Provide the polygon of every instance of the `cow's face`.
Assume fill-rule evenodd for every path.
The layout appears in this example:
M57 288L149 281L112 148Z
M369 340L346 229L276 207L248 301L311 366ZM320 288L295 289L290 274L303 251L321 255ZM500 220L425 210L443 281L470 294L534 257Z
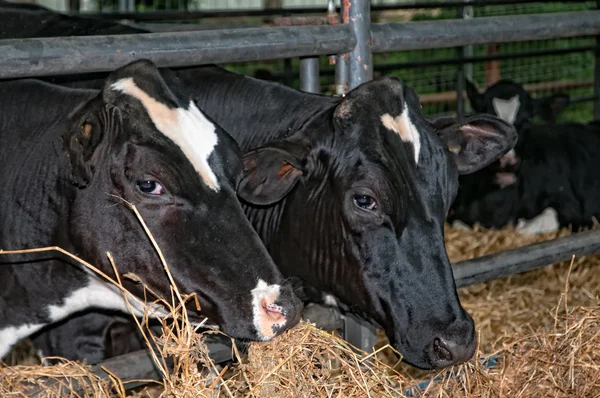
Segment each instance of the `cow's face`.
M539 116L545 121L551 123L555 122L557 116L562 112L569 102L569 96L566 94L558 93L544 98L536 99L532 98L522 85L510 80L502 80L488 87L484 93L480 93L471 81L467 80L466 85L467 96L472 107L475 112L492 114L513 125L518 129L528 122L531 122L535 116Z
M235 192L242 166L239 150L234 141L191 102L181 100L165 82L154 65L147 61L139 61L113 72L100 95L75 112L71 132L65 138L65 147L71 164L72 178L78 187L71 208L69 233L76 250L87 260L100 265L112 275L105 251L113 252L117 267L122 274L134 273L155 292L170 300L171 292L168 278L155 249L134 213L124 204L123 200L135 205L163 253L177 286L185 293L196 293L201 307L200 313L192 312L194 321L200 321L205 316L233 337L254 340L267 340L298 322L302 305L283 278L242 211ZM129 283L128 288L143 298L141 285Z
M240 195L248 201L265 205L284 198L280 227L290 239L271 243L276 259L290 253L299 258L287 258L279 263L285 273L298 275L312 285L337 296L342 303L383 327L394 346L403 354L406 361L420 368L439 368L467 360L472 356L476 345L473 321L460 304L444 243L443 229L445 217L456 192L458 174L471 172L488 164L510 149L516 140L516 132L510 125L492 116L478 116L459 124L447 119L429 123L423 116L415 92L395 78L383 78L363 85L348 94L334 110L323 113L290 139L253 151L245 156L247 174L240 186Z

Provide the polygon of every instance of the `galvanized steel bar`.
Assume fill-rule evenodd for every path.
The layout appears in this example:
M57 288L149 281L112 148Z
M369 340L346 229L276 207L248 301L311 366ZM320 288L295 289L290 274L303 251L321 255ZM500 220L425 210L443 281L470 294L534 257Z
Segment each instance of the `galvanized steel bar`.
M596 98L593 105L593 115L594 119L599 120L600 118L600 49L597 48L595 51L594 79L594 95ZM596 38L596 45L600 48L600 34ZM600 10L600 0L596 0L596 8Z
M145 58L152 60L160 67L172 67L219 63L253 61L304 56L328 55L347 52L353 49L356 44L351 28L345 24L335 26L311 26L268 28L256 28L165 33L151 33L128 35L45 38L19 39L0 40L0 78L13 78L111 71L136 59Z
M363 83L373 79L373 67L371 47L371 30L370 7L370 0L343 0L343 22L351 27L356 38L356 46L348 55L348 64L349 70L348 89L351 90ZM352 316L346 316L344 320L344 338L350 343L356 347L366 352L371 352L377 340L375 330L373 326Z
M600 230L581 232L564 237L527 246L452 264L457 287L464 287L528 271L559 262L570 260L573 255L578 257L600 253Z
M344 14L348 14L348 24L352 29L356 38L356 47L349 53L349 89L351 90L359 85L372 79L373 73L370 30L371 32L370 7L370 0L351 0L353 1L344 0Z
M136 12L130 13L109 12L98 15L91 13L82 13L95 16L105 19L119 20L148 21L163 21L167 20L174 21L195 20L207 18L221 18L254 17L277 15L321 14L328 10L324 7L287 7L283 8L253 9L219 10L196 10L187 12L167 11ZM412 2L404 2L400 4L392 4L372 5L371 10L373 13L397 10L420 9L428 9L451 8L465 6L521 5L525 3L539 3L544 1L538 0L487 0L479 1L465 0L447 1L442 2L438 1ZM573 3L584 3L589 0L569 0Z
M477 18L466 20L442 20L399 23L373 24L371 28L373 42L372 51L376 53L411 50L455 47L473 44L500 43L550 39L581 36L592 36L600 34L600 11L570 12Z
M300 60L300 86L301 90L306 92L313 93L320 93L319 63L319 57L301 57Z

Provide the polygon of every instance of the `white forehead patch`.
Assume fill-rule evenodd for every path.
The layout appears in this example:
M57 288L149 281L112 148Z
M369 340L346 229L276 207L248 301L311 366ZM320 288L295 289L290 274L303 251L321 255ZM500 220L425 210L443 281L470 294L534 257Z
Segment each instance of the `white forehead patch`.
M503 120L511 124L514 124L517 115L520 107L520 102L519 97L520 96L516 95L508 100L504 100L499 98L493 98L492 103L497 116Z
M420 134L419 132L412 122L409 115L409 109L405 102L404 106L404 110L401 115L394 118L391 115L387 113L381 116L381 121L386 128L398 134L403 141L413 143L415 158L415 163L418 163L421 144L420 143Z
M219 184L216 177L209 164L208 159L217 144L218 140L215 130L215 126L201 113L194 103L190 102L189 109L177 108L171 109L153 98L137 86L132 78L125 78L118 81L110 87L114 90L127 94L139 100L143 105L157 129L176 144L182 151L208 186L215 191L219 191Z

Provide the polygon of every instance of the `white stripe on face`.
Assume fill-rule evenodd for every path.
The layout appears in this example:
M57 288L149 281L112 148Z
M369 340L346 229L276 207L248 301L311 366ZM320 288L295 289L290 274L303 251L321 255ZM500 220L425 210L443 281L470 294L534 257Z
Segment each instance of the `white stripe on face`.
M504 100L499 98L493 98L492 103L497 116L501 119L511 124L514 124L520 105L519 95L516 95L508 100Z
M420 148L420 134L412 122L409 115L409 110L407 105L405 102L403 112L398 116L394 118L388 113L381 116L381 121L386 128L398 134L403 141L412 143L414 148L415 158L415 163L418 163Z
M188 109L179 108L171 109L164 104L156 100L139 88L131 78L125 78L118 81L111 86L112 89L132 96L140 101L158 130L176 144L182 151L208 186L215 191L219 191L219 184L216 177L209 164L208 159L218 142L218 138L215 132L215 127L200 111L192 101Z

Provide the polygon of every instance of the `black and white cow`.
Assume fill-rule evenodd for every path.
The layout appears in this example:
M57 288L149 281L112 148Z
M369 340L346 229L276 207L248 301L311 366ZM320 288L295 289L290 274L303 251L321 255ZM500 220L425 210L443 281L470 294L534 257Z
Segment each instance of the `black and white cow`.
M488 87L485 92L480 93L472 82L467 79L465 83L468 98L474 112L492 114L515 126L518 133L524 128L534 122L534 118L538 117L547 124L554 124L558 115L562 112L569 103L569 98L568 94L559 93L539 99L532 98L522 85L511 80L503 79ZM514 149L503 156L496 162L487 168L468 177L459 179L461 183L465 180L474 180L489 179L494 187L501 187L509 185L515 182L515 172L521 159Z
M60 246L112 275L112 269L106 253L111 251L121 274L134 273L150 288L167 299L171 297L170 285L158 256L136 216L121 200L126 200L137 207L165 256L176 284L185 293L196 293L201 307L200 313L190 304L190 318L197 323L208 317L210 322L234 337L251 340L268 340L296 323L301 316L302 304L287 284L244 214L234 190L241 178L242 165L239 149L234 141L173 84L167 85L154 65L147 61L137 61L110 74L102 90L76 90L31 80L0 83L0 204L0 249L8 250ZM86 269L54 252L29 255L0 255L0 357L7 353L13 344L43 327L84 309L94 307L127 311L121 293ZM126 280L125 285L136 297L145 297L142 285Z
M527 233L550 232L560 227L570 227L576 230L593 225L594 219L600 220L600 184L596 171L600 165L600 129L592 124L562 123L551 125L525 125L519 133L519 141L515 148L520 160L518 167L515 171L515 182L502 188L493 186L489 181L469 179L461 188L463 190L453 205L453 213L449 220L459 220L469 225L478 223L487 228L501 228L509 224L517 225L517 230Z
M469 225L477 223L487 228L502 228L510 223L519 224L525 213L533 218L544 212L546 208L539 202L527 205L540 211L536 214L522 210L525 206L509 199L518 188L512 185L517 184L523 160L530 154L522 151L527 147L531 151L531 145L524 144L524 140L533 135L540 138L534 138L536 145L541 145L527 162L531 163L534 158L540 161L539 155L545 145L544 133L553 134L564 127L553 127L557 117L569 103L569 96L561 93L539 99L532 98L522 85L510 80L502 80L492 85L484 92L480 93L471 81L466 80L466 88L468 97L474 111L496 115L516 127L519 134L519 140L515 148L487 167L472 174L459 177L459 190L448 221L460 221ZM543 195L544 189L540 179L536 180L534 176L530 176L535 185L527 187L530 191L535 188L539 195ZM539 125L533 123L536 116L541 118L547 124ZM543 172L544 168L534 167L536 173ZM569 139L560 133L561 140ZM558 221L553 221L552 225L558 226ZM546 158L542 161L546 164L550 159Z
M438 368L468 360L474 352L475 339L472 319L460 305L444 245L443 232L444 220L457 188L457 174L469 173L487 165L509 150L517 138L513 127L493 116L474 116L461 124L447 119L432 121L424 119L416 92L395 77L385 77L363 84L342 98L308 94L279 85L228 72L216 67L179 69L176 76L212 118L226 126L244 151L245 175L237 192L245 203L246 213L285 276L299 278L307 289L318 291L318 296L304 298L315 300L331 295L346 310L356 313L384 329L392 343L412 365L423 368Z

